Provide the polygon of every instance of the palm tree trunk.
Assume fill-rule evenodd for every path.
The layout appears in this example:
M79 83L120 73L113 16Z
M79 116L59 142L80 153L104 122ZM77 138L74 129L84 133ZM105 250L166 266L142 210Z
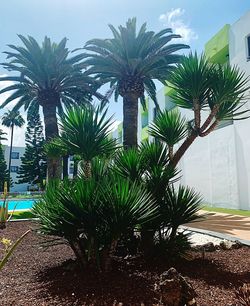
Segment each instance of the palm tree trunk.
M138 96L130 92L123 96L123 145L125 149L132 147L137 147L137 141L138 119Z
M91 161L84 161L83 164L83 168L84 174L86 179L90 179L92 176L92 168Z
M12 124L11 127L11 141L10 145L9 158L9 164L8 168L9 172L8 190L9 191L10 191L11 181L11 160L12 160L11 158L12 154L13 142L14 126L14 124Z
M45 129L45 133L46 141L58 136L59 134L57 122L56 111L56 107L53 100L51 103L47 103L43 106L43 110ZM48 157L47 162L47 178L48 180L53 179L61 179L62 169L62 165L61 158L56 158Z

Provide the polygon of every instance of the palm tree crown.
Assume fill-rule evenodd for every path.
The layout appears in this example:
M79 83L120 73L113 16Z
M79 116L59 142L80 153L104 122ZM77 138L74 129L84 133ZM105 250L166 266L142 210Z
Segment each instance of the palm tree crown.
M1 146L1 141L6 140L7 140L5 136L6 135L5 131L4 133L2 129L0 129L0 144Z
M70 51L66 47L67 38L64 38L59 44L53 43L46 36L41 47L34 38L30 36L27 38L21 35L18 35L25 47L10 45L11 51L6 51L8 62L2 64L7 70L12 71L19 72L20 76L9 76L1 77L0 81L11 81L16 83L12 85L0 90L0 94L7 92L13 92L4 102L1 106L3 108L12 101L19 98L19 100L13 109L17 110L24 105L25 110L32 106L43 106L44 115L47 114L46 110L51 109L61 108L63 103L67 105L80 101L78 100L85 94L94 94L98 84L90 78L82 74L83 65L81 61L84 55L79 54L69 58ZM58 133L57 129L51 130L47 124L45 124L45 131L48 138Z
M173 38L180 38L180 35L172 34L172 29L165 29L157 33L151 31L147 31L145 22L137 32L136 27L136 18L127 20L126 27L120 26L116 29L111 24L109 26L113 34L113 38L107 39L94 39L87 42L85 46L85 50L92 51L86 55L85 64L89 66L87 73L100 78L105 83L110 83L111 87L111 93L114 89L116 101L119 95L123 96L124 109L123 107L124 118L124 145L129 147L137 145L137 126L138 98L141 102L145 107L145 100L144 91L148 94L157 105L156 94L156 87L153 80L156 79L165 84L167 78L169 73L180 60L183 57L175 52L184 48L190 48L184 44L168 44Z
M12 110L12 111L9 110L3 115L2 120L2 124L7 127L12 128L14 126L18 127L22 127L24 125L25 121L19 112L20 111L16 111Z
M0 91L0 94L7 92L12 92L10 96L5 100L1 107L5 106L15 99L19 99L14 108L15 111L24 106L25 110L30 109L38 111L40 105L43 111L45 128L45 136L47 140L52 138L58 136L57 111L62 111L63 105L81 104L84 102L88 102L92 95L102 98L96 91L99 86L98 82L83 74L82 70L84 67L82 60L84 56L81 54L69 57L70 52L66 46L67 39L65 37L59 44L53 43L46 36L41 47L34 38L30 36L26 37L19 35L24 47L9 45L11 51L5 52L9 61L2 64L7 70L11 71L18 72L19 76L9 76L1 77L0 81L11 81L15 84L6 87ZM52 164L56 166L57 172L53 172L56 178L60 178L61 174L61 160L48 159L48 170ZM48 175L52 174L48 171Z

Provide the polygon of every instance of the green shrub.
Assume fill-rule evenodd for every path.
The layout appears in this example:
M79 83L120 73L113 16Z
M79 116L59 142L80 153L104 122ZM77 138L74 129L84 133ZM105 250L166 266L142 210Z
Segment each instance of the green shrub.
M35 215L39 218L40 226L40 231L45 234L62 237L67 240L74 252L77 258L83 266L91 265L97 265L101 268L108 268L111 262L111 258L115 250L118 241L121 236L132 230L138 225L146 223L157 217L157 208L151 195L141 186L128 180L115 175L109 175L99 182L93 178L84 179L80 178L73 182L64 181L59 185L55 183L48 186L46 193L40 201L35 204L33 210Z

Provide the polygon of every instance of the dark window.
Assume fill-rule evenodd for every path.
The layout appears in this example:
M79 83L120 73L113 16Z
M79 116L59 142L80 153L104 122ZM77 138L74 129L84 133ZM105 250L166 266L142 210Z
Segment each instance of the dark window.
M72 165L70 165L69 172L69 174L73 174L74 172L74 166Z
M250 35L248 36L247 37L247 59L250 60Z
M11 155L11 159L19 159L19 152L12 152Z
M10 172L15 173L17 173L18 172L18 168L20 167L17 166L11 166L10 168Z

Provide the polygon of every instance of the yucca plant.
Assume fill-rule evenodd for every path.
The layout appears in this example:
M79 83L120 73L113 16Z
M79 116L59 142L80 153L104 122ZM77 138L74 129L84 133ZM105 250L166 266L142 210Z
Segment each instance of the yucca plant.
M126 150L121 150L117 152L114 158L114 165L113 170L117 173L122 177L129 179L134 182L135 181L141 182L142 181L143 175L145 172L145 164L143 155L135 148L131 148Z
M67 109L60 119L60 125L62 132L60 139L61 146L67 149L71 154L75 154L80 156L82 160L82 165L86 177L91 177L91 160L98 156L102 156L107 157L113 154L116 149L116 140L110 138L109 134L112 123L112 117L106 119L107 113L107 109L101 112L100 108L94 109L93 107L81 106L76 106Z
M127 231L135 228L135 226L147 222L156 217L157 213L157 209L152 198L145 188L135 183L131 184L131 182L116 175L110 175L99 182L92 177L85 179L79 179L74 182L63 181L59 186L55 184L48 186L46 193L41 200L35 204L33 210L35 214L39 219L41 232L47 235L58 236L64 238L70 245L80 263L85 267L90 264L98 265L99 267L108 268L110 264L110 260L118 241L122 234L126 234Z
M202 198L200 194L194 191L194 189L180 185L177 190L172 186L174 185L169 185L162 200L161 209L161 219L162 225L168 236L170 240L174 240L176 236L179 226L186 224L190 222L199 221L203 219L203 216L198 213L202 206Z
M188 128L187 120L183 117L177 109L174 109L170 111L164 110L166 111L159 111L157 116L154 121L149 127L148 132L149 134L157 139L166 143L168 148L168 156L170 160L173 158L173 149L175 144L176 144L187 136Z
M189 126L189 132L180 146L177 151L172 153L171 163L174 168L186 151L197 137L205 137L215 129L221 120L241 120L249 117L248 110L244 110L243 106L246 101L245 94L250 87L248 85L248 78L236 67L232 67L229 65L222 66L209 63L204 55L200 56L191 53L189 56L184 57L175 70L171 74L169 80L169 85L173 90L171 97L176 104L178 106L192 110L194 115L194 124ZM150 130L156 136L167 143L168 139L172 134L171 124L168 117L170 113L165 113L163 119L161 114L158 121L156 120L153 126ZM208 115L204 121L201 120L201 111L208 111ZM179 118L177 127L181 121L184 125L184 119ZM182 136L186 136L186 132L184 128Z

